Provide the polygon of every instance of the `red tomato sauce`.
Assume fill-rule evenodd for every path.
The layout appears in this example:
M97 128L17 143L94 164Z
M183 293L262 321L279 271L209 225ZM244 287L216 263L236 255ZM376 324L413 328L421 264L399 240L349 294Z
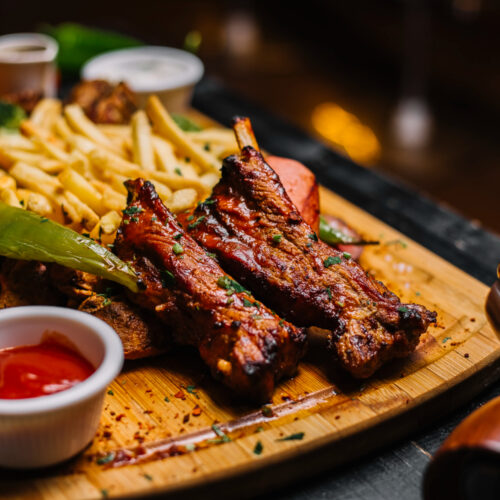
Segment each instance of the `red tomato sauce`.
M36 345L29 345L0 349L0 399L20 399L37 397L63 391L88 378L95 370L92 364L76 351L52 339L47 339Z

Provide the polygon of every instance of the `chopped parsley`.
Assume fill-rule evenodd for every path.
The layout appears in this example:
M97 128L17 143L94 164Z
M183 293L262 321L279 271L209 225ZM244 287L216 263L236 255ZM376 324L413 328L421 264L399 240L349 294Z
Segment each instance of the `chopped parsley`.
M182 245L176 242L173 246L172 249L173 253L176 255L181 255L184 251Z
M332 293L330 288L328 287L326 288L326 292L327 294L329 299L332 299Z
M100 491L103 498L108 498L109 494L107 489L101 489Z
M152 216L151 219L152 223L153 222L159 221L158 220L157 216Z
M398 312L404 313L408 312L408 308L404 306L400 306L399 308L398 306Z
M187 217L187 220L188 222L193 220L194 219L194 215L191 215Z
M143 475L145 479L147 479L149 481L153 481L153 476L149 475L151 474L145 473Z
M318 240L318 235L317 237L316 233L310 233L309 235L308 233L308 238L312 240L317 242Z
M243 299L243 303L244 307L252 307L253 305L253 303L245 297Z
M338 301L336 301L336 305L340 307L344 307L345 306L344 302Z
M198 400L199 398L199 396L196 390L196 386L194 385L189 385L185 387L186 391L190 394L194 395Z
M253 453L257 455L259 455L262 453L263 449L263 445L261 441L259 439L255 445L254 450L253 448Z
M272 236L272 239L274 243L280 243L280 242L282 239L282 235L280 234L276 234Z
M205 143L204 148L205 151L209 152L211 149L211 148L209 143Z
M114 393L111 389L107 391L107 394L113 396L114 396Z
M161 271L161 275L162 285L165 288L167 288L174 285L176 281L175 276L169 271L165 269Z
M283 441L298 440L302 440L305 434L304 432L298 432L282 438L275 440L278 441Z
M445 343L449 340L451 340L451 337L448 336L446 337L442 340L442 343Z
M323 263L325 268L329 268L332 265L341 263L341 258L339 257L334 257L330 256L326 259L325 259Z
M284 321L282 318L279 322L279 326L283 326L284 325Z
M185 449L190 452L195 451L196 447L197 446L193 443L189 443L185 445Z
M169 403L170 401L169 397L167 396L165 396L164 399L165 402Z
M217 257L215 253L207 252L206 251L206 255L211 258L213 259L217 259L215 258Z
M200 216L196 221L191 223L188 225L188 229L193 229L195 228L205 220L207 218L204 216ZM189 221L189 218L188 219Z
M229 277L230 276L225 275L218 278L217 283L218 286L228 291L228 295L232 295L234 293L246 293L250 296L250 292L237 282Z
M179 167L176 167L174 170L175 173L179 176L183 176L182 172Z
M343 257L348 260L349 259L351 258L351 254L348 252L343 252Z
M126 215L132 215L137 214L143 212L143 209L140 207L134 206L130 206L123 210L122 209L122 213Z
M139 221L138 217L134 217L136 216L130 218L131 222L137 223Z
M103 465L111 462L115 457L115 453L113 452L109 452L108 454L102 457L99 457L96 461L97 464L99 465Z
M209 440L209 442L214 442L218 444L221 443L226 442L230 442L231 438L224 433L220 428L220 427L215 424L214 423L211 427L212 429L218 437L220 439L216 440Z
M175 235L174 238L176 240L180 240L182 236L182 235L183 234L179 233Z

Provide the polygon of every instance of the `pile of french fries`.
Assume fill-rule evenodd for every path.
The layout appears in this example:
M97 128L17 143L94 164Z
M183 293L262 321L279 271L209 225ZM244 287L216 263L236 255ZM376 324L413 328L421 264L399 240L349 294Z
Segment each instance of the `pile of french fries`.
M20 134L0 134L0 200L10 205L27 209L73 228L105 243L112 242L122 218L122 211L126 206L126 190L123 184L127 179L141 177L151 181L163 202L174 213L188 210L207 197L219 179L221 158L238 151L232 130L209 128L195 132L182 131L155 95L149 99L146 110L136 111L129 125L97 125L90 121L77 104L64 105L57 99L44 99L39 102L28 119L21 124Z

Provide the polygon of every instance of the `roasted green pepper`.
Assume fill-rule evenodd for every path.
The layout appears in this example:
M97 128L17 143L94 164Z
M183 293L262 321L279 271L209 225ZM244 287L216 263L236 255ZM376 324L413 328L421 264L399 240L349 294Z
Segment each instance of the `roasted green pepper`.
M53 262L68 267L90 273L123 285L134 292L138 292L138 278L133 269L112 253L91 239L48 219L22 209L13 207L0 202L0 255L10 258L24 260L35 260L45 262Z

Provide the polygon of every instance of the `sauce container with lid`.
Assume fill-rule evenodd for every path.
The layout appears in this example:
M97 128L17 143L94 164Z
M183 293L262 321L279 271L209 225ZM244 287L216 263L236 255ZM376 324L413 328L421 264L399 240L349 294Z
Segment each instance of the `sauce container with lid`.
M57 90L57 71L55 61L58 51L58 43L49 36L35 33L19 33L0 36L0 96L6 94L27 91L39 92L45 97L55 97Z
M182 111L189 107L194 86L202 77L204 70L203 64L199 58L188 52L174 48L157 46L144 46L107 52L96 57L87 62L82 69L81 75L83 80L106 80L114 83L125 82L137 96L138 106L144 107L149 96L155 93L169 111Z

